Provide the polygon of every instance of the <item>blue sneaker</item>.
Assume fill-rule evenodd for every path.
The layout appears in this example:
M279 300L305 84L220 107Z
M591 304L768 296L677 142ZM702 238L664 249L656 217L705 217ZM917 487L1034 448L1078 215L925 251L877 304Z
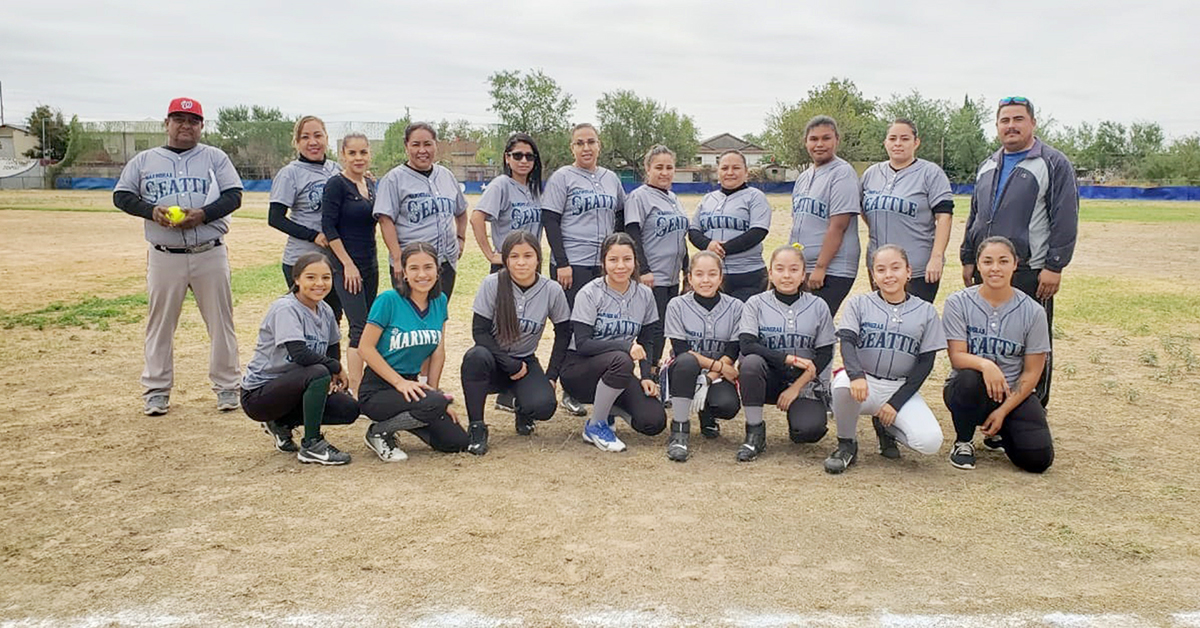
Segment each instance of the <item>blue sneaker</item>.
M602 451L613 452L620 452L625 450L626 446L615 434L612 430L607 421L598 421L593 419L586 423L583 432L583 440L592 444Z

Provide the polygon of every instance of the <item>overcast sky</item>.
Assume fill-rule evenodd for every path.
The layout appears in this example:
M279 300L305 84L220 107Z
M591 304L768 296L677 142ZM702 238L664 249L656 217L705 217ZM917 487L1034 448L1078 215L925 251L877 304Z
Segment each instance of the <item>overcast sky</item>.
M969 2L830 0L825 2L535 1L266 2L82 2L63 0L43 3L25 2L0 14L0 72L6 121L21 124L36 104L48 104L86 120L162 119L169 99L183 94L198 99L209 112L234 104L274 105L290 115L317 114L331 121L392 121L408 106L416 119L465 119L474 123L494 123L485 79L496 70L541 68L577 99L576 120L592 120L595 100L606 91L626 88L661 101L694 118L703 134L760 132L766 113L778 102L792 103L832 77L850 77L866 95L883 99L916 89L926 96L960 101L965 94L993 101L1007 95L1025 95L1037 105L1039 117L1073 125L1085 120L1159 121L1170 138L1200 132L1200 36L1200 5L1189 0L1149 2Z

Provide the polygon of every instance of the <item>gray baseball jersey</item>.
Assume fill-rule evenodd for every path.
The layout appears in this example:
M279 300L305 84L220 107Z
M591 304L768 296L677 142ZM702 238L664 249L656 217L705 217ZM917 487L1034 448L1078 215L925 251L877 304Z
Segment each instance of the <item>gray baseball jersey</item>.
M181 153L158 147L138 153L126 164L114 190L136 193L142 200L158 206L178 206L185 209L200 208L216 200L223 190L243 188L242 181L227 155L221 149L198 143L195 147ZM226 216L215 221L185 230L164 227L152 220L144 220L145 239L152 244L175 247L192 246L212 241L228 232L230 218Z
M938 165L919 158L914 163L899 171L894 171L888 161L875 164L865 171L861 180L863 218L870 230L866 261L870 265L874 251L884 244L897 244L906 250L914 276L922 275L930 260L935 233L935 217L931 208L953 197L948 177Z
M289 218L296 223L319 232L322 228L322 214L321 209L324 190L328 179L341 172L341 167L330 159L323 164L312 163L295 160L280 170L273 179L269 199L269 203L280 203L289 207ZM293 266L302 253L319 252L329 255L329 251L313 242L289 236L283 252L282 263Z
M1024 366L1024 355L1029 354L1048 353L1051 349L1046 313L1042 306L1021 291L1014 290L1012 299L998 307L994 307L979 295L980 286L974 286L951 294L946 300L943 311L943 325L946 339L966 342L969 353L986 358L999 366L1010 386L1015 386Z
M514 230L522 230L531 234L540 241L541 237L541 206L539 200L533 196L528 186L520 184L508 176L501 174L487 183L480 199L474 209L484 213L491 224L491 233L493 249L499 252L506 237Z
M691 227L700 231L707 237L718 242L725 242L754 228L770 229L771 220L771 208L764 194L759 189L747 187L728 196L720 190L709 193L702 198L693 217ZM745 251L726 256L724 262L726 274L738 274L756 271L765 268L762 242Z
M816 349L834 344L836 340L832 318L828 307L823 300L809 293L801 293L797 301L790 305L777 300L773 289L753 296L746 302L743 310L739 334L745 333L757 336L763 345L773 350L811 360L816 357ZM800 392L802 398L818 399L817 390L830 391L830 377L832 369L830 364Z
M906 379L920 354L946 349L945 335L935 307L931 304L916 297L910 297L902 303L894 305L883 299L877 291L852 296L843 307L838 329L848 330L858 335L857 354L864 371L870 375L891 380Z
M656 303L651 288L633 281L624 294L617 292L608 286L604 277L598 277L582 287L576 296L570 320L590 324L593 328L593 340L618 340L632 342L639 334L643 326L656 322L658 318ZM568 349L574 350L577 344L573 335Z
M541 196L541 205L543 209L562 215L562 232L565 250L570 265L600 266L599 252L603 240L615 230L616 213L623 210L625 198L624 190L618 176L610 170L600 167L592 172L570 165L558 169L548 180Z
M303 341L308 349L322 356L326 355L328 347L340 341L340 331L332 309L325 301L317 303L318 311L314 312L298 300L294 294L289 293L274 301L269 307L260 327L255 351L246 369L242 384L243 389L252 390L260 387L295 367L284 344L294 341Z
M713 310L707 310L696 302L694 293L689 292L672 299L668 303L664 318L664 336L668 338L688 341L693 351L711 359L718 359L724 355L726 343L737 342L744 304L740 300L725 294L720 294L720 298Z
M414 170L405 163L392 169L379 181L373 215L386 215L394 221L399 242L402 247L412 242L422 241L430 244L437 250L439 263L450 262L456 269L459 256L459 247L455 218L467 212L467 203L459 183L447 168L436 164L428 177Z
M647 258L647 263L654 276L654 286L675 286L680 283L684 258L687 254L686 233L689 227L689 220L683 212L676 195L669 191L665 192L653 186L643 185L630 193L625 203L625 225L636 223L641 224L642 246Z
M807 268L811 273L818 259L831 217L842 214L852 214L851 221L845 232L839 249L829 263L825 273L833 276L851 278L856 277L861 254L857 226L857 216L860 212L860 195L858 178L853 166L840 157L835 157L833 161L819 167L811 166L798 177L795 183L792 196L792 211L793 223L789 242L802 244Z
M520 338L513 346L505 349L514 357L523 358L536 353L547 319L556 324L570 320L571 312L564 291L557 282L539 274L533 286L524 291L514 283L512 289L520 333ZM485 277L476 295L473 306L474 313L495 321L499 273L492 273ZM493 336L497 332L493 324Z

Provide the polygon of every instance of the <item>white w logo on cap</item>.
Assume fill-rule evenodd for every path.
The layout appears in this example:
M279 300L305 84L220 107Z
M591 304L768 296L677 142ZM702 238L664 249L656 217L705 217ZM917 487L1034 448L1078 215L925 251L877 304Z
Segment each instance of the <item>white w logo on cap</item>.
M180 105L182 109L189 109L193 108L193 101L188 100L185 100L181 101Z

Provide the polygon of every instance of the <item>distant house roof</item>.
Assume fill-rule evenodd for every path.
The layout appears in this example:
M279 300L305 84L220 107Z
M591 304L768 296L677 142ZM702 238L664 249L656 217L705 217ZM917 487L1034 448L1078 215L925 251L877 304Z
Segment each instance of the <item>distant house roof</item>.
M20 131L28 135L30 133L29 129L23 126L16 125L10 124L4 124L0 126L0 128L9 128Z
M767 153L768 151L760 146L743 140L729 133L722 133L722 134L709 138L701 142L698 152L703 153L717 153L732 149L741 151L744 153Z

